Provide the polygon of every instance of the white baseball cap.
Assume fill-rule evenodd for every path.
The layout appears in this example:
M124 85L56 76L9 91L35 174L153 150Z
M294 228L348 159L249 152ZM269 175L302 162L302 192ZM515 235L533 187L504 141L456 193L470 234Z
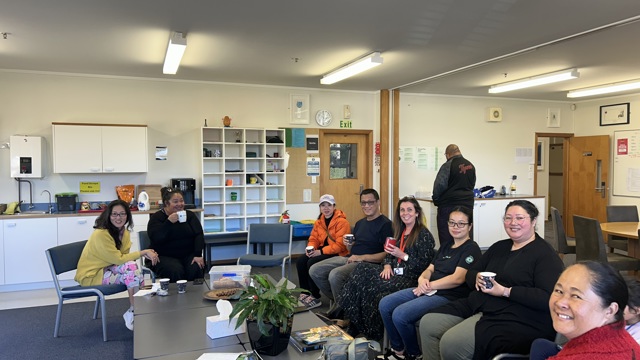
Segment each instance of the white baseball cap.
M320 206L323 202L327 202L331 204L331 205L335 205L335 200L333 196L329 194L325 194L320 197L319 204Z

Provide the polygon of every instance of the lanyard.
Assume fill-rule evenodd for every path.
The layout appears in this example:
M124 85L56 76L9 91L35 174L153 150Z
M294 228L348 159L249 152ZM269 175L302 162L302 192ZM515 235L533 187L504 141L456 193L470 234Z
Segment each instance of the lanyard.
M406 228L405 228L402 234L400 242L400 246L399 247L402 252L404 252L405 246L405 240ZM403 259L398 258L397 261L399 265Z

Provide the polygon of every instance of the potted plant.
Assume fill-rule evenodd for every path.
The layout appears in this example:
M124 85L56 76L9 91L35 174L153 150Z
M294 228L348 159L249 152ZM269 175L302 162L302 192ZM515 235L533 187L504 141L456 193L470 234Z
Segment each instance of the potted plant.
M253 349L261 354L273 356L277 355L287 348L291 331L294 311L298 301L298 295L305 290L297 287L288 290L285 282L281 285L274 285L263 275L251 275L251 286L244 290L229 316L230 321L237 315L236 329L246 320L247 322L247 331Z

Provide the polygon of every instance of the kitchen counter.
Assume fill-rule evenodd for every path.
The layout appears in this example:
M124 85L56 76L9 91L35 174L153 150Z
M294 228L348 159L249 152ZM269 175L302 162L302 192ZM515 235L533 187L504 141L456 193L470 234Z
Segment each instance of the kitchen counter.
M20 219L51 218L73 217L92 216L99 216L101 212L56 212L51 214L47 213L41 214L43 213L22 213L11 215L0 215L0 220L15 219ZM160 210L152 210L148 211L132 211L132 215L141 214L152 214ZM188 210L196 213L203 212L203 208L198 208L194 209L188 209Z

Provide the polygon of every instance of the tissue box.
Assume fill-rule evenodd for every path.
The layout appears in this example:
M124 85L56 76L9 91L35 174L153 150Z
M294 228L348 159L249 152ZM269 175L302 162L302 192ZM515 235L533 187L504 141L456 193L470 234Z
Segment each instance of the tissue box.
M220 315L210 316L206 318L206 331L208 336L213 339L244 333L246 332L246 322L242 322L244 323L236 329L237 315L230 323L228 315L231 313L232 307L228 301L224 300L218 300L216 306Z
M214 266L209 270L210 280L210 289L233 288L245 288L249 285L251 268L251 265L235 265L231 266Z
M246 322L236 329L235 328L236 323L232 320L230 323L228 317L222 317L218 315L206 317L206 332L210 339L214 339L244 333L246 332Z

